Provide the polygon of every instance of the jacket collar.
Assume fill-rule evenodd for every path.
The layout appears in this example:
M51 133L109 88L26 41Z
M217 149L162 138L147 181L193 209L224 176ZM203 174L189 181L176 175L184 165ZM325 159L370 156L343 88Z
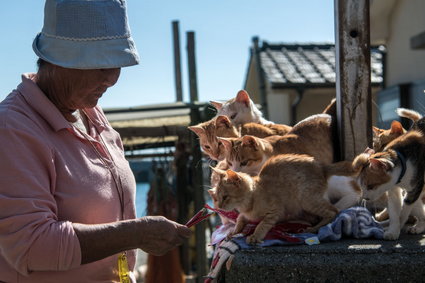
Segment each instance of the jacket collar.
M71 125L64 117L54 104L51 102L34 81L36 73L26 73L22 75L22 83L18 85L17 90L24 98L31 107L51 126L54 131L59 131L63 129L70 129L73 127ZM105 128L105 122L99 114L93 107L89 109L84 109L84 110L97 129L100 134Z

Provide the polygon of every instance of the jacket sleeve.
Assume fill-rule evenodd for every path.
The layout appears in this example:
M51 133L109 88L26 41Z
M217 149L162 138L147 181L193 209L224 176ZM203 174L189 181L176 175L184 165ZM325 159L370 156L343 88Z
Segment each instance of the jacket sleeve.
M71 223L67 221L58 221L57 214L58 209L54 198L56 178L54 162L54 153L45 141L41 140L40 136L28 124L20 129L0 125L0 252L6 259L19 273L26 275L33 271L57 271L71 269L80 265L81 259L80 245Z

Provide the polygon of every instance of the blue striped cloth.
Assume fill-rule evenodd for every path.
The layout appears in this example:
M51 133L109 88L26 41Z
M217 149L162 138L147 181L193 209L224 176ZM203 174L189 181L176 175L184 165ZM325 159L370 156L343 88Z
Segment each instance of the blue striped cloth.
M370 212L364 207L357 206L346 209L340 212L332 222L327 225L320 228L318 232L318 237L320 241L333 241L341 239L344 236L362 239L363 238L370 238L383 239L384 231L382 226L375 220Z

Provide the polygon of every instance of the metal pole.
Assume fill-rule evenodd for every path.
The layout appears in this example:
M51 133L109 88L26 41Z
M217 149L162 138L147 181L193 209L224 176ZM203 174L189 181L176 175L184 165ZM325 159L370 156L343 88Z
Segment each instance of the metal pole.
M182 81L181 70L181 65L180 46L179 25L179 21L173 21L172 24L173 35L174 57L175 82L176 92L176 102L183 101Z
M191 168L193 173L194 207L196 212L203 208L205 202L204 195L203 180L202 157L199 142L196 135L192 134L192 157ZM197 282L203 282L203 278L207 273L206 237L205 234L206 227L205 222L198 223L195 228L196 246L196 264ZM198 99L195 53L195 36L194 32L187 32L187 41L188 63L189 75L190 97L191 103L195 103ZM201 122L200 112L198 108L194 107L191 110L191 124L193 125Z
M364 151L367 146L371 146L372 141L371 104L370 59L369 0L334 0L335 9L336 79L337 112L339 137L341 152L341 157L345 160L351 160L358 154Z

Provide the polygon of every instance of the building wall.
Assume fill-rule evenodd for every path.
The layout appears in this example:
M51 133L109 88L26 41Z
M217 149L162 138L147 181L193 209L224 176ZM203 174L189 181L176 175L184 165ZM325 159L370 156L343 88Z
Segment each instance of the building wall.
M309 116L316 114L322 113L323 111L335 96L335 89L311 89L305 91L302 99L297 109L297 122L302 120Z
M260 99L260 91L259 87L257 70L255 66L255 59L251 57L248 68L244 89L249 93L250 97L255 103L260 104L261 100Z
M269 119L277 123L291 125L291 106L297 98L297 92L292 89L273 89L268 92L267 98L269 109ZM312 115L321 113L336 95L334 88L318 88L316 89L309 89L304 92L303 97L297 108L296 123ZM372 90L372 124L376 126L379 119L378 110L376 106L376 94L380 88L374 87Z
M290 125L291 119L291 106L292 96L295 96L294 92L290 90L285 90L287 91L269 89L268 91L267 100L268 106L269 120L279 124L283 124Z
M390 15L390 29L387 44L387 87L391 86L423 79L425 78L425 49L413 50L410 47L410 41L411 37L415 36L425 31L425 0L398 0L394 6Z

